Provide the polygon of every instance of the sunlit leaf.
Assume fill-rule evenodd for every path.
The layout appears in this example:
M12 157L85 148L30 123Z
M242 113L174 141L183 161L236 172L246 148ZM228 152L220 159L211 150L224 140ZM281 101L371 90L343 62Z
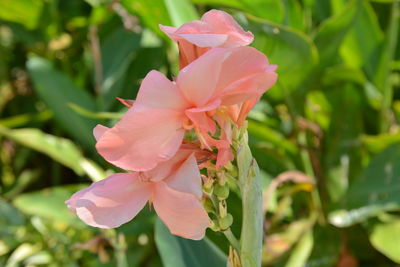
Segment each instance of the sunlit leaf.
M400 263L400 248L399 244L400 236L400 221L397 221L389 223L380 223L374 226L370 235L370 240L372 245L379 251L388 257L396 263Z
M52 111L57 122L72 136L90 149L93 149L95 141L92 134L92 130L96 124L95 120L82 117L69 108L66 104L71 102L90 110L96 110L96 106L94 101L86 92L81 89L76 87L70 79L64 74L54 69L48 60L37 57L33 57L28 60L27 66L33 80L35 89L40 97Z
M64 223L76 227L84 227L84 224L78 218L78 217L69 210L64 202L70 198L73 193L84 187L75 185L73 186L62 186L49 188L34 192L22 194L17 197L13 200L13 204L24 213L38 216L58 222Z
M198 19L199 17L196 10L189 0L164 0L165 5L168 11L170 17L173 24L172 26L178 27L187 22Z
M347 5L340 13L334 16L323 22L318 31L316 35L314 40L320 54L320 61L321 67L325 67L331 65L336 62L338 58L337 55L340 46L342 42L348 31L352 25L360 9L361 0L353 0L347 4Z
M34 1L28 0L4 0L0 2L0 20L4 20L19 23L23 25L29 29L33 29L37 26L39 18L40 17L44 1L38 0Z

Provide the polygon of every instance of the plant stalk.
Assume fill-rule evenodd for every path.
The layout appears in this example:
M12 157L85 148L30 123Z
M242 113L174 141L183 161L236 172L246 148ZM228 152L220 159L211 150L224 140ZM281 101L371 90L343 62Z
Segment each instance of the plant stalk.
M257 267L261 266L262 254L263 228L262 201L262 197L261 180L259 174L259 169L257 164L251 153L248 143L248 138L247 131L244 131L238 151L237 157L239 176L239 184L242 200L242 225L240 241L240 258L242 267Z

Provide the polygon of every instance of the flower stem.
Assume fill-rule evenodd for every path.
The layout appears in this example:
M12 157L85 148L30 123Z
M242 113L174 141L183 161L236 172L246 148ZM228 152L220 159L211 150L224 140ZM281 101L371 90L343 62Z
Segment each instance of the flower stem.
M239 174L239 184L242 200L242 227L240 241L240 256L242 267L257 267L261 266L262 250L263 230L262 197L261 184L258 165L252 155L248 143L247 131L244 131L238 151L237 158Z
M235 237L230 228L226 229L228 230L223 231L223 232L225 236L228 240L233 248L237 251L239 252L240 250L240 244L237 238Z

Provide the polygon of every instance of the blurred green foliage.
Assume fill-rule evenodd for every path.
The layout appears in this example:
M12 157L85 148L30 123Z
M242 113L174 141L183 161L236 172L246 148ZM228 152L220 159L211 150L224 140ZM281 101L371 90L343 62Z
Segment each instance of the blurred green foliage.
M211 8L221 9L233 14L243 27L255 34L254 46L266 54L271 63L278 65L279 81L250 113L249 129L250 145L263 173L263 189L266 194L264 266L394 266L400 263L400 82L400 4L398 0L88 0L1 0L0 8L0 266L224 266L229 245L221 233L207 232L207 239L197 242L171 236L150 210L145 210L131 222L115 230L100 230L86 226L67 210L64 202L75 191L117 170L98 156L94 149L93 127L98 123L112 125L125 109L114 97L134 99L141 80L150 69L157 69L171 77L177 74L177 48L158 28L158 24L178 26L187 21L195 19ZM228 206L235 219L232 229L237 236L240 231L240 199L233 193ZM274 184L276 191L267 191Z

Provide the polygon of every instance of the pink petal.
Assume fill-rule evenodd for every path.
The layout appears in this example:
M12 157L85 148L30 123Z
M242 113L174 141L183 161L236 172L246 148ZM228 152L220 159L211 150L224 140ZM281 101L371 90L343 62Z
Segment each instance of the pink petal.
M228 35L226 34L217 34L213 33L203 34L189 34L185 33L187 34L179 34L179 38L180 37L193 44L200 47L216 47L223 46L223 45L226 41L228 39Z
M193 152L192 150L186 149L182 149L182 145L181 147L173 157L167 161L161 162L154 168L146 172L146 176L149 177L150 181L155 182L157 182L167 178L175 172L187 159Z
M174 83L169 80L161 73L153 70L148 73L142 82L135 102L134 109L137 110L148 109L152 108L157 109L163 109L182 110L189 105L188 104L181 92Z
M216 100L200 108L195 108L187 109L185 112L186 116L192 121L194 125L202 131L206 133L210 132L210 133L214 134L216 131L215 122L207 115L206 111L211 111L216 109L220 106L221 102L218 98Z
M174 156L181 144L183 139L184 131L182 127L183 115L178 112L170 110L149 110L135 111L134 108L129 110L115 126L103 134L96 144L97 151L109 162L123 169L137 171L146 171L152 169L159 163L167 160Z
M258 98L269 89L274 85L277 79L277 74L273 72L261 72L252 74L245 77L232 83L226 88L219 92L219 94L222 99L222 105L230 105L239 104L252 98Z
M253 41L254 35L250 32L245 32L241 26L227 13L219 10L211 10L203 15L202 20L216 33L224 33L228 35L228 39L224 45L224 47L232 47L245 46L249 44Z
M180 192L189 193L195 195L200 200L202 196L202 186L200 173L194 153L191 153L181 165L166 179L164 181L168 186Z
M197 107L201 107L208 102L214 93L220 73L222 64L226 57L231 53L230 50L219 48L214 48L206 53L183 69L181 71L177 78L177 84L179 88L190 102L194 104Z
M209 226L209 219L206 211L205 211L197 197L191 194L180 192L170 187L165 183L161 181L155 185L155 190L153 196L153 200L154 208L160 218L166 225L168 227L172 234L190 239L199 240L204 237L206 228Z
M96 140L99 140L104 133L108 130L111 129L107 127L99 124L93 129L93 134Z
M114 228L133 219L145 205L152 191L150 183L140 182L138 174L134 173L117 173L103 180L94 183L89 187L74 194L66 203L70 210L77 214L78 217L87 224L95 227L104 228Z
M231 49L231 54L226 59L223 63L221 68L220 75L217 87L219 91L227 87L231 84L247 76L257 74L255 73L272 72L266 70L269 66L267 57L256 49L251 47L239 47L241 48Z

